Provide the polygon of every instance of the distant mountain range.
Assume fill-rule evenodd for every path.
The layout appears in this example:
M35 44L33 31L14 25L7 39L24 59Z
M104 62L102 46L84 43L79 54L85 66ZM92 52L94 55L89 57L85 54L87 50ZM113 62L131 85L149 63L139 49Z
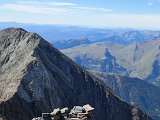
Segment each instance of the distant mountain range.
M113 41L124 44L128 44L134 41L145 41L150 40L160 35L160 31L142 30L124 29L105 29L89 28L72 26L58 25L48 25L30 24L21 23L11 22L0 22L0 29L2 29L10 27L20 27L25 29L29 31L35 32L39 34L44 38L50 42L53 43L56 41L66 41L72 39L86 38L92 42L97 41Z
M160 82L159 75L160 77L159 71L160 67L159 63L160 43L160 37L155 37L154 39L142 42L138 41L135 41L131 43L126 45L118 43L112 42L97 42L99 41L90 44L86 44L73 47L72 48L64 49L61 51L83 66L89 69L94 70L101 72L107 72L114 73L125 76L136 77L146 80L158 86L159 86L159 80Z
M75 39L63 40L59 40L55 42L52 42L55 47L59 49L65 49L77 46L84 44L99 43L97 42L109 43L114 44L127 45L131 44L135 42L143 43L149 41L151 41L157 38L160 38L160 31L140 31L128 30L130 31L123 30L116 32L116 30L111 30L112 32L111 34L109 29L105 31L107 32L103 33L105 30L102 32L100 29L99 32L101 33L106 34L106 36L102 35L98 36L101 38L97 38L95 34L91 32L91 35L94 36L94 39L91 39L90 36L86 37L80 37Z

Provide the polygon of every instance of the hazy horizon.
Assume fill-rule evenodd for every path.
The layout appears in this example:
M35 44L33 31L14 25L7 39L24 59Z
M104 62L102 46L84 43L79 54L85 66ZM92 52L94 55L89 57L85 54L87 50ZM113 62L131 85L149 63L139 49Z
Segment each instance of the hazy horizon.
M44 24L63 25L82 26L96 28L124 28L143 29L160 30L160 0L140 0L142 1L136 0L133 1L129 0L128 1L124 0L119 1L117 0L107 1L103 0L99 1L97 0L87 1L83 0L79 1L69 0L60 0L56 1L48 0L44 1L40 0L27 0L29 1L21 0L12 0L4 1L6 0L1 0L0 3L0 11L1 15L0 18L0 22L10 22L14 21L20 23L25 23Z
M11 22L0 21L0 24L5 23L4 27L5 26L6 26L4 29L9 27L22 28L25 26L40 26L55 27L53 26L62 27L73 27L90 29L114 29L112 30L117 29L119 29L126 30L124 29L128 30L126 29L131 30L139 30L146 31L144 30L148 31L146 30L156 31L160 31L160 29L148 28L135 28L127 27L129 28L125 27L96 27L92 26L78 25L60 24L49 24L35 23L25 23L21 22L9 21ZM5 25L7 24L8 24L10 25ZM23 26L20 26L21 25Z

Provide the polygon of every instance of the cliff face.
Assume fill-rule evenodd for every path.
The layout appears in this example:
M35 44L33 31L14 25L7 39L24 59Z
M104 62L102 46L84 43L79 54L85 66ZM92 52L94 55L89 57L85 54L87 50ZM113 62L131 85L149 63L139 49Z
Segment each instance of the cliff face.
M94 118L97 120L151 120L151 118L145 114L139 109L129 105L118 98L112 93L109 87L85 70L80 67L67 57L61 53L51 45L38 35L34 33L29 33L22 29L18 29L11 28L0 31L0 97L0 119L13 120L31 120L33 117L40 116L42 112L51 112L54 108L61 107L71 107L75 105L82 105L88 103L92 105L95 109L94 114Z

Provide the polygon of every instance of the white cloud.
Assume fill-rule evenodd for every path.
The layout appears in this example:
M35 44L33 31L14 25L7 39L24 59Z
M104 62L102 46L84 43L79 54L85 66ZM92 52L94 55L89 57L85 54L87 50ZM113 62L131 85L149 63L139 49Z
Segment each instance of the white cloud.
M154 4L152 2L148 2L147 4L148 6L152 6Z
M29 13L33 13L48 14L55 14L66 13L67 11L67 9L61 8L52 8L44 6L38 5L34 6L36 5L30 5L16 4L5 4L0 7L6 9L10 10L24 12Z
M50 2L46 2L42 1L44 2L40 1L32 1L28 0L30 1L21 1L15 2L19 4L33 5L41 5L54 6L76 6L76 4L68 2L55 2L57 1Z
M65 14L73 14L82 15L86 14L93 12L95 15L95 13L106 12L110 12L113 10L102 8L86 7L81 6L73 3L67 2L58 2L54 1L54 2L31 1L17 1L17 2L10 4L4 4L0 6L2 8L0 9L5 9L14 11L18 11L30 13L35 13L52 14L58 14L62 15L62 13Z
M77 5L73 3L61 2L48 2L47 5L58 6L77 6Z
M149 0L147 4L148 6L152 6L155 5L153 6L157 5L156 6L159 5L160 5L160 0Z
M86 10L97 11L109 12L113 11L111 9L99 8L87 7L73 7L73 8L82 10Z
M29 1L16 1L15 4L19 4L32 5L40 5L40 2L28 0Z

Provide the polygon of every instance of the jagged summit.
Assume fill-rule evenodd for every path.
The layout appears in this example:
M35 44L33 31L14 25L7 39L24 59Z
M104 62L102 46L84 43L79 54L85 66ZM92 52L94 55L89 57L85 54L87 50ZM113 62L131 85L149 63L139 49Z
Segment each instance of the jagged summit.
M11 28L7 28L3 30L2 29L0 33L2 38L2 34L3 36L4 34L9 37L10 36L11 37L10 33L11 34L14 34L12 35L19 33L27 33L27 31L22 28L17 28L9 27Z
M3 32L8 32L11 31L9 32L14 31L23 31L28 32L24 29L22 28L17 28L11 27L1 30L1 32L5 31Z
M34 33L30 33L22 29L9 28L4 30L0 31L0 93L0 119L9 120L30 120L34 117L41 115L42 112L51 112L55 108L62 107L78 105L89 104L95 108L94 115L94 119L99 120L151 120L151 118L140 110L122 101L113 94L109 87L105 86L102 82L78 65L73 62L73 61L53 47L51 44L46 41L38 35Z

